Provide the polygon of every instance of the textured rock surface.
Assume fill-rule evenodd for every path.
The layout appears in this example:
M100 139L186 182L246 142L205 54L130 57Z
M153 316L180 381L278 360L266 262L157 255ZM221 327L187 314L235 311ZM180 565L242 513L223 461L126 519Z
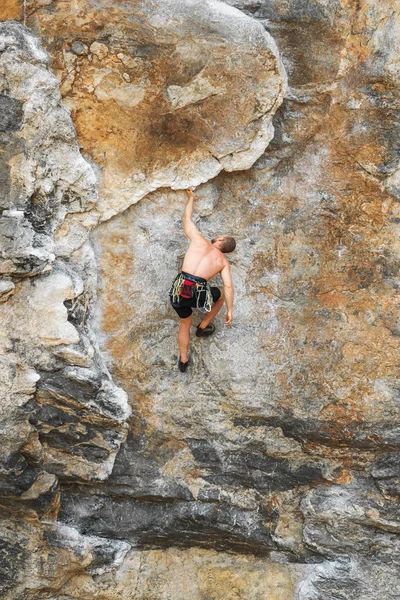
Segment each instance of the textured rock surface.
M213 0L145 0L117 3L110 0L79 0L70 11L58 2L45 7L41 2L28 2L28 11L32 12L32 26L50 43L48 47L53 57L53 66L61 81L61 89L66 102L72 111L80 142L102 171L100 202L87 220L106 219L121 211L153 190L165 186L179 189L205 182L224 169L229 171L249 168L262 153L273 135L272 118L282 100L285 89L285 74L273 39L259 23L233 8Z
M39 520L53 522L57 514L60 494L59 479L104 479L109 475L118 450L127 433L126 421L130 413L125 392L114 384L97 349L97 343L85 316L95 290L96 272L90 245L86 242L75 256L65 259L58 254L53 234L67 214L89 210L96 200L96 180L93 170L80 154L70 114L61 101L58 81L47 67L48 57L36 38L18 23L0 23L1 155L2 160L0 233L2 278L0 311L1 381L0 403L2 412L0 470L0 494L2 506L0 584L2 593L25 594L27 589L59 584L71 575L70 567L56 576L52 572L58 559L42 568L43 556L48 550L47 529L38 527ZM54 523L50 529L54 538L65 539L65 530ZM93 541L85 543L87 564L93 564ZM70 563L79 568L81 555L78 551ZM72 538L80 536L72 528Z
M4 384L2 443L4 455L0 493L3 510L0 572L5 598L113 599L167 599L392 600L400 598L398 568L400 480L398 242L399 206L399 50L400 10L389 1L230 0L225 3L178 2L166 22L167 2L147 3L27 3L27 23L50 53L50 65L60 80L64 106L39 44L15 24L3 25L1 108L5 149L0 155L6 237L10 231L15 242L5 242L0 310L4 333L1 379ZM238 249L231 258L236 297L233 328L224 331L220 317L214 338L192 341L193 365L184 378L176 369L176 319L167 301L167 292L187 246L180 227L185 193L156 187L182 188L195 172L203 182L215 174L209 166L202 170L203 152L215 154L215 143L238 144L225 168L229 171L248 143L250 113L263 144L250 155L257 162L248 171L224 172L196 190L196 223L206 236L229 232L238 238ZM28 95L42 80L47 126L30 107ZM93 193L94 171L81 156L66 106L70 106L82 153L99 167L99 201ZM275 136L260 157L270 137L262 138L261 112L273 117ZM275 46L261 25L275 38L289 78L284 101L277 109L285 84ZM198 143L177 127L179 115L189 115ZM233 48L238 22L253 39ZM17 79L36 68L26 92ZM8 17L15 18L19 3L9 3ZM127 432L128 410L122 387L133 409ZM29 136L35 129L43 132L36 145ZM147 140L140 137L150 124L155 126ZM60 147L52 163L48 148ZM165 130L159 120L172 114ZM252 80L243 77L251 64Z

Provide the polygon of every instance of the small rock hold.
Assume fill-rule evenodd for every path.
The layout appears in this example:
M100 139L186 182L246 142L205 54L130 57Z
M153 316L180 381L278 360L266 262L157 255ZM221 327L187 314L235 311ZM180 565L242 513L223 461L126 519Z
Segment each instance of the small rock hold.
M6 302L14 293L15 291L15 285L12 281L8 280L0 280L0 303Z
M29 436L27 441L20 450L21 454L35 464L39 464L43 458L43 447L39 439L38 432L33 430Z
M135 59L128 55L122 53L118 53L117 56L126 67L130 68L134 68L136 64Z
M56 356L67 363L71 365L86 367L88 366L88 356L82 353L67 346L67 347L61 349L55 353Z
M71 50L74 54L79 56L88 54L88 46L86 45L82 42L78 40L76 40L72 43L71 48Z
M57 477L53 474L43 472L39 476L29 489L22 493L21 499L26 500L33 500L39 497L39 495L43 494L51 490L57 482Z
M98 57L99 61L103 59L107 56L108 52L108 47L104 44L97 42L93 42L90 47L90 49L91 53Z
M218 202L218 189L213 184L207 184L202 186L196 190L196 210L200 217L206 217L211 215L215 207Z

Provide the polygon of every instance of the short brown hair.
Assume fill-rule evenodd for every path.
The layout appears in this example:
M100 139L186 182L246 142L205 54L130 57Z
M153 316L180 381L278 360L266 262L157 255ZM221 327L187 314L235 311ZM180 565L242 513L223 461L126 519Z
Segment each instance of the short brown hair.
M221 244L220 248L223 253L229 253L235 250L236 246L236 242L234 238L230 236L224 236L224 240Z

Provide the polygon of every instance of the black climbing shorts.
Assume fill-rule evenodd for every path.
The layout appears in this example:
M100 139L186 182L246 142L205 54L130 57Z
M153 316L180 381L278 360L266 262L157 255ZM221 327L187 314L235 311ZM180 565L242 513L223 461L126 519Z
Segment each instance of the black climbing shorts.
M206 300L206 291L202 291L198 296L198 298L195 296L191 298L179 298L179 306L171 304L178 315L182 319L187 318L192 315L192 308L196 308L198 305L203 306ZM221 296L221 292L219 288L215 286L211 287L210 288L214 304ZM170 300L171 302L171 295Z

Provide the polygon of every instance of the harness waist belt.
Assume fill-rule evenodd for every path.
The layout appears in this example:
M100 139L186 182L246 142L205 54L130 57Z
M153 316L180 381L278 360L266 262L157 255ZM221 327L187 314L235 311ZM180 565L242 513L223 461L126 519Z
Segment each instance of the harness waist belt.
M196 276L193 275L189 273L181 271L181 273L184 277L186 279L195 283L202 284L208 283L207 282L207 280L203 278Z

